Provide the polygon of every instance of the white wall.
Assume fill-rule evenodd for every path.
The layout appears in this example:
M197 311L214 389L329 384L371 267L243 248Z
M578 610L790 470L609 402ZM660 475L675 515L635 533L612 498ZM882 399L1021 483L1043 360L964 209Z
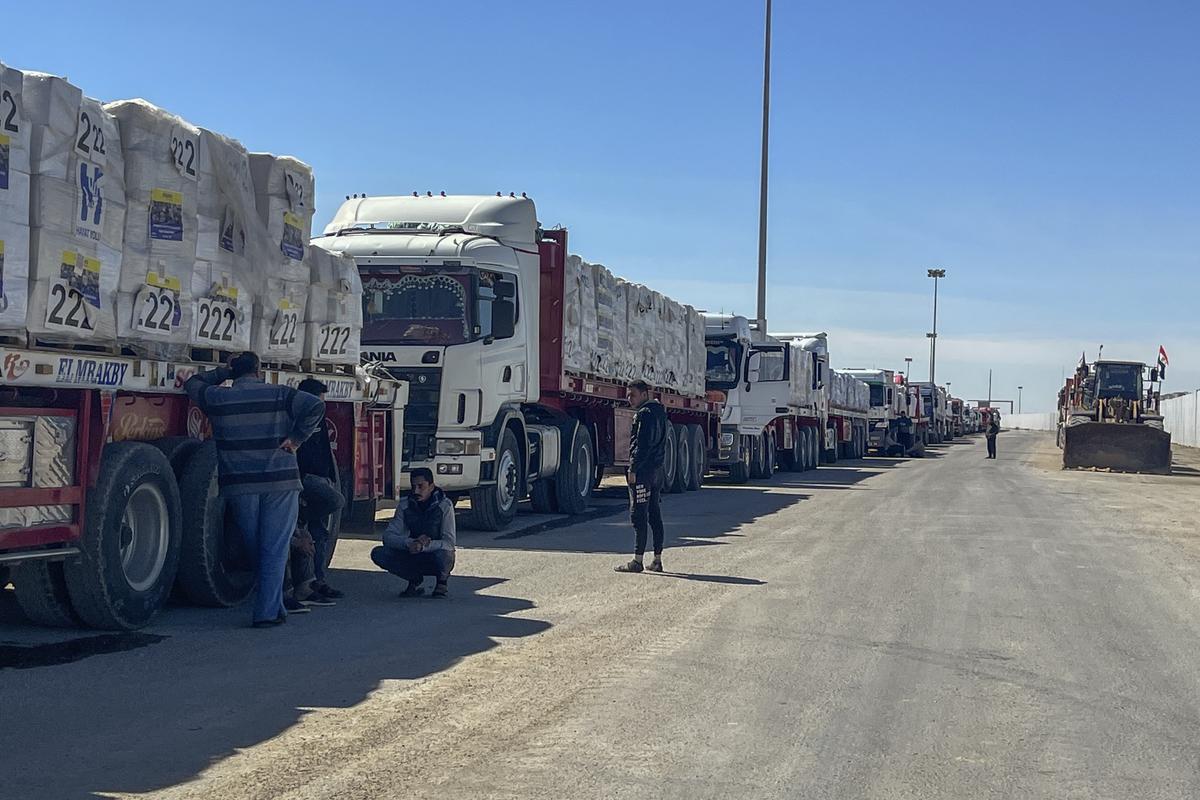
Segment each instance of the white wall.
M1200 447L1200 404L1198 404L1198 391L1191 394L1163 401L1161 407L1164 418L1164 429L1171 433L1173 444L1195 447ZM1056 431L1057 413L1026 413L1003 415L1001 423L1004 428L1046 431Z
M1055 431L1057 426L1057 413L1025 413L1004 415L1002 412L1001 419L1001 428L1047 431Z

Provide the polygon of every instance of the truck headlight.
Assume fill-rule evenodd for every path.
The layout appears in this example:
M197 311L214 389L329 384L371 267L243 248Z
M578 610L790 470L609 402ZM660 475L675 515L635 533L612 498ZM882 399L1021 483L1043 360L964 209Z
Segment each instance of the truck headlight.
M479 439L451 438L446 439L438 439L435 448L436 455L479 455L481 443Z
M724 448L732 447L734 443L735 437L735 433L720 433L720 446Z

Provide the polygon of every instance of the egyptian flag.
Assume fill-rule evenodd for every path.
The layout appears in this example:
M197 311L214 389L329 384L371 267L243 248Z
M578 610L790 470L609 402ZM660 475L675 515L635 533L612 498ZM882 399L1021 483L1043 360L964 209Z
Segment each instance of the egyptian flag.
M1169 363L1168 355L1163 346L1160 345L1157 364L1160 378L1165 378L1166 369Z

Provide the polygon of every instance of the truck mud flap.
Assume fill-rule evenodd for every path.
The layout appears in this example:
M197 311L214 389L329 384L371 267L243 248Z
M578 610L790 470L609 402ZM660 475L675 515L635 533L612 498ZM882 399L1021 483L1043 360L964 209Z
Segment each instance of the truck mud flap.
M1063 454L1064 468L1098 468L1124 472L1139 472L1169 475L1171 462L1170 434L1145 425L1090 422L1066 427Z

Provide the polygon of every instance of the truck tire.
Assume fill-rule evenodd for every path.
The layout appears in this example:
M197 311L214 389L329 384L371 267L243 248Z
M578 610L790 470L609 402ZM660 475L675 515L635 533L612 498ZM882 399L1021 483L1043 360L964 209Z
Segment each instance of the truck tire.
M695 491L701 488L707 468L707 440L703 427L697 424L688 424L686 430L691 442L691 447L693 456L689 482L686 488L690 491Z
M163 437L150 443L165 455L177 479L181 476L183 468L192 455L202 444L202 440L186 436Z
M562 514L577 515L586 511L590 506L596 463L595 453L589 430L585 425L577 425L574 430L566 460L561 463L555 477L552 492L557 510Z
M28 619L35 624L50 627L66 628L79 626L81 621L72 606L66 585L62 562L49 562L42 559L16 565L12 572L12 577L17 603Z
M751 439L750 452L750 477L755 480L762 479L764 475L764 465L763 438L761 434Z
M763 477L769 479L773 477L776 471L776 460L777 454L774 436L772 432L765 432L763 436Z
M675 426L668 422L666 429L666 441L664 445L663 482L663 493L673 492L679 452L676 435Z
M487 531L499 531L512 522L516 515L518 501L524 482L524 472L517 440L511 429L505 429L500 438L496 452L496 481L493 485L478 487L470 491L472 526Z
M752 439L741 435L740 439L739 460L730 465L729 475L731 482L735 484L746 484L750 479L753 457Z
M690 474L694 468L692 461L691 442L685 425L677 424L672 426L674 430L676 450L677 455L673 481L667 485L667 493L681 493L687 490L687 486L690 480Z
M227 511L227 503L219 493L217 454L215 443L205 441L185 464L179 480L183 518L181 534L181 551L176 585L184 600L202 606L222 608L237 606L248 598L253 588L255 577L252 557L244 548L242 534Z
M73 608L86 625L99 629L130 630L146 625L167 598L173 586L180 557L181 506L179 488L166 455L150 444L138 442L119 442L104 446L96 485L87 492L85 529L80 540L81 555L64 563L64 575Z

